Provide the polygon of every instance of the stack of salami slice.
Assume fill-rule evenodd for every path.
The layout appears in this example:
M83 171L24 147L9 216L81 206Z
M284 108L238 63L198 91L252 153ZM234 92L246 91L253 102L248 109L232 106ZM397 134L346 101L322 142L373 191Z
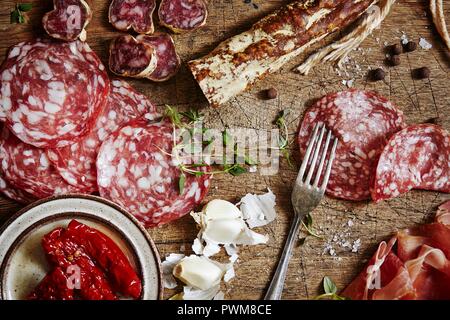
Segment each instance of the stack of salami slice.
M450 192L450 137L448 132L438 126L430 124L422 124L406 126L402 112L386 99L373 92L357 90L349 90L325 96L308 109L300 126L298 138L301 156L305 154L312 130L316 123L321 123L330 129L339 140L328 186L327 193L333 197L356 201L370 199L378 201L398 196L412 189L417 189Z
M204 197L209 185L209 174L202 177L189 176L186 180L184 190L180 192L178 182L181 172L170 156L173 146L172 125L161 120L156 108L148 99L122 80L109 80L104 66L87 44L80 41L64 42L49 40L34 40L17 44L11 48L0 70L0 119L3 123L0 138L0 192L13 199L25 203L41 198L68 193L99 193L125 207L148 227L164 223L190 212Z

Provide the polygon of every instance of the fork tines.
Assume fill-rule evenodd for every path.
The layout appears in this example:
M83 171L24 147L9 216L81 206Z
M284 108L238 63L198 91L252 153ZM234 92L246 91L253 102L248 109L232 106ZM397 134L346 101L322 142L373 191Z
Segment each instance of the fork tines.
M314 126L313 133L310 138L306 152L301 165L297 179L297 183L301 185L307 185L318 188L322 191L325 191L329 178L333 161L334 160L338 139L332 135L331 130L327 130L324 124L319 123ZM322 172L325 164L327 162L325 173ZM313 183L311 185L311 180L315 172L315 174ZM325 135L326 135L326 140L324 144L322 143ZM332 142L331 152L329 147L331 142ZM319 183L321 180L322 176L322 182L319 188ZM304 176L307 169L306 177Z

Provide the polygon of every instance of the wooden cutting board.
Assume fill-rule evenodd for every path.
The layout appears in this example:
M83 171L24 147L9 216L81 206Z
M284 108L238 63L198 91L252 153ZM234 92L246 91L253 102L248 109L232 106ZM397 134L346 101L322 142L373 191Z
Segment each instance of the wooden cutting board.
M388 97L404 112L409 123L423 122L434 117L446 130L450 129L450 58L433 26L427 9L429 1L401 0L395 5L393 11L380 28L364 42L361 50L354 51L345 71L338 75L332 66L326 65L316 69L307 77L289 71L303 60L305 56L296 58L277 73L268 77L250 90L218 109L210 109L184 64L176 77L165 83L157 84L143 80L130 80L132 84L162 108L166 103L183 109L199 108L206 114L206 126L218 129L235 126L258 129L273 129L273 121L280 110L288 108L292 111L289 118L290 138L294 141L296 129L305 109L314 100L329 92L345 89L344 80L354 80L353 86L362 89L373 89ZM366 202L356 203L326 198L313 213L314 224L324 239L308 238L303 246L296 248L289 269L284 299L301 299L312 298L320 292L322 278L329 275L341 289L355 276L374 251L379 241L386 239L397 229L429 221L433 216L438 205L450 196L433 192L413 191L404 196L377 204ZM278 220L260 230L271 237L268 245L242 247L236 269L236 278L223 286L228 299L257 299L262 297L278 259L288 229L291 215L290 192L297 171L282 160L279 174L270 176L249 173L238 177L216 175L207 200L218 198L236 201L248 192L263 193L269 187L277 196ZM221 41L250 27L252 23L289 1L281 0L255 0L248 4L241 0L210 0L209 6L210 15L206 26L190 34L174 36L177 49L184 62L209 52ZM39 20L51 6L51 0L29 1L34 3L29 22L23 25L10 24L10 12L16 1L4 0L0 2L0 56L4 57L9 46L24 40L44 34ZM157 245L162 257L171 252L191 253L190 246L197 232L193 219L187 216L171 224L149 231ZM108 0L96 0L93 7L94 17L88 28L88 43L107 64L109 40L120 34L107 21ZM416 43L421 36L432 44L433 48L427 51L420 48L411 54L402 55L402 64L394 68L385 67L385 44L398 43L403 32ZM384 66L387 71L386 80L375 83L366 80L367 69ZM5 219L21 207L12 201L0 198L0 219ZM431 78L426 80L412 80L410 70L427 65L431 70ZM260 90L277 87L279 94L276 100L260 100ZM347 240L352 246L359 238L361 244L357 253L340 246L332 238ZM336 257L323 251L328 242L336 249ZM445 15L450 18L450 0L444 0ZM293 141L292 154L297 159L297 147ZM166 298L176 291L166 291Z

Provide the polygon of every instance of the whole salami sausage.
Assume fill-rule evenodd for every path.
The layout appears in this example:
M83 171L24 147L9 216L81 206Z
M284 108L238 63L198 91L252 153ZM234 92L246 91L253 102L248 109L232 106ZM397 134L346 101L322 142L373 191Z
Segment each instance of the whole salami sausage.
M137 41L146 43L154 47L156 51L157 60L157 64L155 70L146 77L153 81L160 82L165 81L169 79L176 74L181 64L181 61L176 51L173 39L169 34L165 33L156 33L152 35L141 35L137 37Z
M109 22L117 29L123 31L129 30L131 28L138 33L145 34L154 33L154 27L152 15L156 7L156 3L155 0L112 0L109 9Z
M112 133L117 130L124 124L145 114L147 119L153 120L160 116L156 111L156 107L149 101L147 97L137 92L128 84L124 81L120 80L111 80L111 92L105 107L99 116L93 129L89 134L73 144L62 148L54 149L48 149L47 154L50 160L55 166L63 178L69 183L75 186L82 186L92 192L97 191L96 162L98 151L102 142Z
M349 90L324 96L306 111L300 126L298 138L301 157L305 154L310 136L316 123L323 123L339 140L327 188L327 194L339 198L351 200L364 200L370 198L370 184L372 180L378 158L390 136L404 127L403 113L387 100L374 92L357 90Z
M206 23L207 16L208 14L207 5L204 0L162 0L159 7L158 14L160 24L170 29L176 33L180 33L194 30L202 26Z
M417 189L430 190L450 193L450 136L447 131L438 126L430 124L419 124L410 126L392 136L380 156L376 170L372 192L372 200L377 201L384 200L398 196L412 189Z
M44 148L62 147L73 143L75 139L87 133L93 125L96 117L105 104L109 88L109 79L104 66L96 55L87 44L80 41L68 42L41 40L35 40L28 42L23 42L11 48L5 61L0 69L0 121L4 121L14 134L25 143L38 147Z
M120 76L139 78L144 78L151 74L157 67L157 54L155 48L149 44L138 41L131 35L124 35L116 38L112 41L110 48L109 67L112 72Z
M44 28L49 35L54 38L67 41L73 41L79 39L82 41L86 41L86 33L85 29L92 18L92 12L87 2L83 0L53 0L54 8L53 10L44 15L42 22Z
M201 202L208 190L210 182L210 173L199 176L187 174L181 191L179 182L182 172L172 154L174 145L173 128L172 124L165 121L156 123L150 123L144 120L136 120L129 123L111 135L101 146L97 160L97 178L100 195L117 203L128 210L147 227L154 227L179 218L188 213ZM205 172L210 168L203 167L199 169Z
M217 106L226 102L250 86L259 79L281 68L286 62L300 54L313 43L339 29L347 26L358 18L375 0L367 0L351 1L345 0L319 0L315 1L296 1L264 18L252 26L250 30L233 37L223 42L207 56L188 62L191 71L208 101L213 106Z
M31 200L35 198L44 198L49 196L73 192L84 193L83 189L70 185L62 178L51 164L44 150L26 144L22 142L9 132L8 128L4 128L0 136L0 152L1 170L5 179L12 187L17 188L16 195L19 194L21 199L23 195L21 191L32 195Z

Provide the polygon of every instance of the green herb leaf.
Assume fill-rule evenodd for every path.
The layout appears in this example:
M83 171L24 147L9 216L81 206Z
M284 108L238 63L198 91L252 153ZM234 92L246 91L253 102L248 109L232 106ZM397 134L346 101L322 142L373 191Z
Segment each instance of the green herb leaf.
M19 23L19 19L20 13L18 10L15 10L11 12L10 17L10 23Z
M312 217L310 213L308 213L305 217L306 222L306 226L309 228L312 227L313 223L313 221Z
M177 109L168 105L166 105L165 115L174 125L178 127L182 127L183 125L181 120L181 116Z
M196 110L191 109L188 111L179 113L183 116L193 122L201 120L204 116Z
M247 155L246 155L244 159L245 163L250 166L257 165L257 162L252 159Z
M236 164L224 170L228 171L227 172L234 176L238 176L247 172L247 170L241 166Z
M227 131L228 130L224 130L222 134L223 138L223 145L225 146L229 145L229 142L230 144L232 138Z
M179 187L179 192L181 196L183 194L186 181L186 176L184 172L181 172L181 175L180 175L178 183Z
M33 4L31 3L21 3L19 4L18 5L18 9L23 12L27 12L31 10L33 8Z
M286 122L286 118L290 112L289 109L285 109L285 110L280 111L275 121L275 124L280 128L284 126Z
M326 275L323 279L323 284L324 292L327 294L336 294L337 290L337 287L333 281L327 276Z
M25 17L21 14L19 14L18 21L19 24L24 24L26 22Z

